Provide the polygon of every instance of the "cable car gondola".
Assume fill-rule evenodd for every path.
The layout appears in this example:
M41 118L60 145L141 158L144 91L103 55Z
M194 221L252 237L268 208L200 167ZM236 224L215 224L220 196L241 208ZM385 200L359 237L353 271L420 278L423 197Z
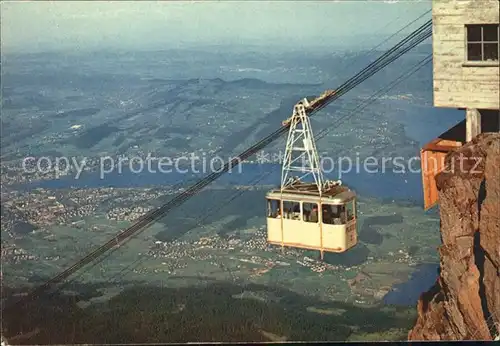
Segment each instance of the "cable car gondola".
M302 99L294 108L293 114L283 126L290 125L282 169L281 187L270 191L266 194L267 204L267 240L269 244L320 251L321 260L325 252L345 252L357 244L356 199L356 193L345 186L339 181L324 181L307 111L311 105L317 104L316 100L309 103L307 99ZM300 172L302 176L291 176L296 172ZM311 176L314 181L306 182Z

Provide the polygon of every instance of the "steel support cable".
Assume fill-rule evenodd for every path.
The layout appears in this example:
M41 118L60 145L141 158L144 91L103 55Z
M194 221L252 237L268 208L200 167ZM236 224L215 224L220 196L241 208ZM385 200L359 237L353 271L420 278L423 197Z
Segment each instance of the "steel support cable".
M394 46L388 50L382 55L373 62L371 63L362 70L360 72L344 83L344 85L348 83L352 80L356 78L360 75L365 71L369 69L376 64L381 60L389 56L395 51L396 51L406 44L410 42L417 36L428 29L432 29L432 20L428 20L427 22L422 25ZM400 31L404 29L403 27Z
M203 217L199 218L196 224L188 229L186 232L188 232L194 229L216 212L218 212L223 209L227 206L233 201L242 195L246 191L244 190L239 191L223 203L218 206L211 208L205 213ZM69 285L74 282L79 278L96 266L96 265L112 255L121 247L115 247L110 250L103 256L101 261L93 263L85 268L79 275L64 283L58 287L61 288ZM134 261L114 275L109 279L111 280L119 277L123 277L125 275L119 275L134 269L146 258L139 257ZM255 186L267 176L273 172L271 171L262 174L251 182L248 184L251 186ZM126 243L123 241L122 245ZM126 239L130 241L130 238Z
M379 70L391 63L393 61L386 61L384 64L378 67L377 67L376 71L373 72L369 74L366 78L368 78ZM411 47L407 47L399 54L394 58L396 59L404 54L411 49L413 48ZM311 112L310 116L326 106L326 104L324 104L319 107ZM417 44L421 42L427 38L428 37L427 34L422 35L417 42ZM355 86L360 83L362 82L360 82L355 85Z
M322 108L333 100L337 99L356 86L362 81L363 81L373 74L380 70L381 68L394 61L400 56L396 53L403 51L407 51L407 48L411 49L416 46L415 42L419 41L417 44L421 42L422 35L427 37L430 32L427 30L412 37L412 39L407 46L401 45L395 50L386 56L381 57L376 61L370 64L370 66L361 71L356 75L350 79L337 89L336 89L335 93L326 99L324 103L317 108L318 110Z
M80 278L91 269L95 267L99 262L97 262L88 267L87 269L71 280L65 283L64 286L68 285ZM203 221L211 215L210 212L216 207L209 209L208 213L205 213L205 217L199 218L197 224L188 229L187 232L190 231L201 224ZM122 246L113 248L106 253L102 258L100 262L103 261L109 257L117 251ZM237 193L237 195L230 198L227 203L221 206L215 211L219 211L225 207L230 202L242 195L244 191ZM254 186L271 173L272 172L267 172L263 174L255 182L250 182L250 186ZM186 181L182 181L177 183L172 188L176 189L189 182L197 179L198 178L193 178ZM118 274L122 272L128 270L126 269L143 259L139 258L134 261L127 267L121 270ZM124 245L126 241L125 241L120 245Z
M395 80L392 83L376 92L369 98L367 102L360 104L351 110L349 110L347 114L340 118L335 120L336 124L342 121L344 117L347 117L351 115L355 112L359 112L372 104L377 100L377 98L393 88L403 81L408 78L412 75L417 72L426 65L432 62L432 54L429 54L412 68L412 69L406 72ZM316 142L320 140L333 130L331 128L325 128L319 132L315 138Z
M386 53L374 62L361 71L356 75L347 81L339 88L338 88L334 94L325 100L324 104L317 108L319 110L333 99L337 99L362 81L377 72L388 64L394 61L403 54L397 54L404 51L404 53L413 48L427 38L431 36L432 32L431 26L425 24L425 28L421 28L417 30L414 35L412 35L411 39L406 39L398 44L396 49L393 48L391 51Z
M171 209L183 203L232 168L253 155L288 131L288 126L283 126L272 133L242 153L237 157L226 163L216 172L212 173L169 201L158 209L140 217L135 224L121 232L101 246L59 274L38 287L27 295L31 297L44 291L52 285L66 278L81 268L102 255L107 251L118 245L124 240L141 230L145 228L168 212ZM374 73L370 73L370 69L366 68L341 86L341 95L336 94L311 113L315 112L323 108L330 102L337 98L361 83L382 68L386 66L417 45L433 33L425 34L423 39L419 36L425 29L431 21L430 21L409 35L410 39L406 38L396 45L397 49L393 48L389 50L391 53L397 52L399 48L409 42L410 45L404 49L404 53L385 60L390 54L386 53L369 66L374 69ZM383 60L382 67L375 67Z
M175 183L175 184L170 187L173 189L177 189L190 182L193 181L197 180L196 178L192 178L185 181L179 181ZM101 261L95 263L91 266L85 271L71 280L67 282L65 286L70 284L75 281L79 278L83 276L86 272L94 267L101 262ZM102 262L112 254L116 252L114 251L120 249L117 247L116 249L112 249L112 251L109 251L109 254L107 254L102 257ZM91 244L92 247L95 244Z
M335 100L377 72L384 67L388 65L426 39L432 36L432 21L427 22L413 33L411 35L410 39L406 38L361 71L353 77L341 85L334 94L324 100L322 104L309 113L311 115L324 107L334 100ZM395 57L390 55L396 52ZM398 55L399 51L404 53Z
M382 45L390 40L419 20L432 11L433 10L427 10L418 17L406 25L390 36L386 38L381 42L372 48L367 52L363 54L364 56L365 54L367 58L370 58L370 54L376 51L376 49L382 46ZM387 27L399 19L399 17L393 21L389 23L386 24L382 29ZM353 58L355 59L360 58L362 54L358 54Z
M211 216L218 212L219 212L229 205L235 200L240 197L246 192L244 189L233 194L229 199L225 199L224 202L208 210L202 217L198 219L197 223L186 230L185 233L189 232L198 227L203 227L203 223ZM248 184L251 186L255 186L265 178L271 174L275 170L271 170L262 174L251 182ZM141 264L136 262L144 261L146 258L139 258L114 276L110 279L117 278L121 274L125 271L130 268L137 263L137 264L134 268ZM116 280L115 283L119 283Z
M392 61L387 61L383 64L381 66L377 67L375 71L369 73L366 77L367 78L368 78L386 66L394 61L395 60L390 60ZM432 34L430 33L424 33L423 35L418 38L417 44L421 43L422 42L430 36L427 36ZM326 107L327 105L328 104L323 104L315 109L310 113L310 117L311 116L318 111ZM409 46L411 47L406 47L402 52L395 57L395 59L399 58L401 56L413 48L413 47ZM352 87L354 87L358 85L363 81L360 81L355 85ZM336 99L341 96L340 94L340 96L334 98ZM346 93L344 92L343 91L342 95ZM327 102L331 102L331 100Z
M182 186L186 184L197 180L197 178L193 178L186 180L182 180L177 182L173 185L170 187L175 190L182 187ZM73 282L84 274L87 273L85 272L87 271L83 272L67 283L67 285L68 285ZM114 251L111 251L109 255L105 255L102 259L103 260L104 260L110 256ZM97 262L88 269L90 269L94 267L100 262ZM91 246L94 246L96 244L91 244ZM85 253L87 253L87 250L85 250ZM75 250L76 252L76 247Z
M432 10L428 10L426 11L414 20L409 23L393 34L387 38L379 44L370 50L368 53L369 54L371 53L397 35L422 18L426 15L433 11Z

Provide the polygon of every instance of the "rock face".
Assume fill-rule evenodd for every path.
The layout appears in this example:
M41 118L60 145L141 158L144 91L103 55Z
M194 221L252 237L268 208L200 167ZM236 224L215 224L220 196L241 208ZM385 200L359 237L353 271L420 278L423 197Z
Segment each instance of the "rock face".
M500 326L500 133L486 133L479 136L459 149L447 155L445 162L447 169L436 177L439 194L442 244L439 249L440 259L440 275L435 285L420 297L418 304L418 318L415 326L409 333L408 340L492 340L499 334Z

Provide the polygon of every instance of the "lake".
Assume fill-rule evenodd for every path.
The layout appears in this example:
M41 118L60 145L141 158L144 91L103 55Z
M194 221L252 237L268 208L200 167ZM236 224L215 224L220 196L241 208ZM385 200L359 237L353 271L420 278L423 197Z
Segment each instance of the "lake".
M416 305L419 298L422 293L427 291L435 284L438 274L439 264L422 264L417 266L417 268L408 281L394 286L391 291L386 294L383 299L385 304L396 305L403 305L407 306Z
M193 184L204 176L203 174L173 172L169 173L154 173L146 170L137 174L124 168L121 173L116 170L101 178L98 172L83 172L77 180L71 175L52 180L36 181L18 186L24 190L30 190L38 188L53 189L76 188L103 188L107 187L122 188L132 188L165 186L179 184L188 185ZM362 197L372 197L384 199L411 201L421 204L423 199L421 177L419 173L399 173L387 170L386 172L370 173L362 170L358 172L354 171L342 174L342 182L353 189ZM277 164L257 164L243 163L240 168L234 167L232 172L224 175L214 183L227 186L242 185L279 185L281 177L281 166ZM338 180L338 174L334 172L325 175L326 179Z

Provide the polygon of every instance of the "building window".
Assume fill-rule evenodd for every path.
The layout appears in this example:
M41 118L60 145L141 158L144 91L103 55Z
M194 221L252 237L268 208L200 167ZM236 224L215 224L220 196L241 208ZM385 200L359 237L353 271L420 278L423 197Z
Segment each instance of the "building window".
M467 55L467 61L498 61L500 53L499 50L499 41L500 33L498 24L487 24L483 25L466 25Z

